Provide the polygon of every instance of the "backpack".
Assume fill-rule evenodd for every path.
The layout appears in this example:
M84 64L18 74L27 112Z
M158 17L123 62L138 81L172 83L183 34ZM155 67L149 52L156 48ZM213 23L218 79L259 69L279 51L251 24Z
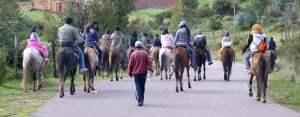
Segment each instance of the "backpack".
M263 41L261 41L258 45L257 47L259 52L260 52L264 53L267 49L267 44Z
M205 46L206 41L206 37L204 36L200 36L202 37L198 37L196 38L196 42L195 46L199 48L204 48Z

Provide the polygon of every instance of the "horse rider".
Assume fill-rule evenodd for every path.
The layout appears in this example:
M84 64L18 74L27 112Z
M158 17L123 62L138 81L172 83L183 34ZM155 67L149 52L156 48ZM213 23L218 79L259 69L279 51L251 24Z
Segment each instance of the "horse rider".
M230 32L226 30L225 30L223 34L224 36L222 38L222 44L221 42L222 48L218 51L220 52L218 52L221 57L221 53L224 47L231 47L232 45L232 40L230 36Z
M85 46L89 46L90 45L95 47L98 52L98 61L99 59L98 66L96 67L100 68L103 64L102 59L102 51L98 44L99 42L100 36L99 38L98 31L99 31L98 24L96 21L92 22L86 29L86 31L84 35L86 36L84 36L85 38Z
M127 53L128 60L130 58L130 54L135 50L135 43L138 39L138 35L136 31L134 31L131 35L131 36L129 40L129 47Z
M38 49L41 53L44 59L44 61L49 61L48 57L48 53L46 48L44 47L43 46L40 42L40 39L38 35L38 28L35 24L35 27L34 25L28 35L27 46L26 48L31 47Z
M185 47L189 53L190 54L191 64L192 67L195 67L195 60L194 55L195 53L191 46L189 42L191 38L190 30L187 26L186 21L181 21L179 25L177 26L181 27L177 30L175 38L174 46L175 48L180 45L186 46Z
M207 56L208 61L208 65L214 64L213 63L211 59L211 55L209 51L206 46L207 45L206 36L205 37L202 33L202 30L200 29L197 30L197 35L194 37L193 44L194 47L203 49Z
M153 45L150 50L151 52L152 50L152 48L155 47L161 48L162 45L158 34L156 34L154 39L153 40L153 44L152 42Z
M111 38L112 42L110 47L113 48L121 50L119 51L123 53L124 59L124 64L128 63L127 62L125 46L125 37L120 28L121 27L116 27L116 30L112 33Z
M111 44L111 30L110 29L106 29L105 33L106 34L102 35L101 41L98 41L102 43L101 44L102 49L105 48L109 48Z
M66 47L71 47L78 55L79 53L79 66L80 72L86 72L88 70L85 65L84 56L83 52L78 46L75 42L78 42L83 41L83 40L78 31L75 27L71 26L72 22L73 24L73 19L69 17L65 19L65 24L62 26L58 28L58 37L60 45L61 48Z
M151 43L149 38L148 37L148 33L144 32L143 34L143 38L142 36L141 41L143 45L145 48L145 50L146 48L149 53L150 45Z
M247 71L248 69L247 73L250 74L250 62L249 60L253 53L258 52L258 46L262 41L266 42L266 37L265 33L262 32L262 28L259 24L255 24L252 26L252 30L249 36L248 37L247 42L242 51L242 55L249 47L250 50L246 56L245 58L246 66Z
M269 50L273 51L275 55L275 59L270 59L271 65L271 70L275 69L274 68L276 57L277 59L276 45L275 40L274 42L273 37L270 37L270 40L268 42L268 50Z
M161 36L161 41L160 39L162 46L162 48L170 48L168 49L173 50L174 40L173 36L168 32L168 29L164 29Z

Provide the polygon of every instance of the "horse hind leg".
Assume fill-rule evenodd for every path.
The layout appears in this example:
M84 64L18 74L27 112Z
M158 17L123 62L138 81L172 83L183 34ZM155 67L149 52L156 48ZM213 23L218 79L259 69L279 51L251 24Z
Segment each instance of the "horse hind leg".
M250 76L249 85L249 97L253 97L252 87L253 75Z

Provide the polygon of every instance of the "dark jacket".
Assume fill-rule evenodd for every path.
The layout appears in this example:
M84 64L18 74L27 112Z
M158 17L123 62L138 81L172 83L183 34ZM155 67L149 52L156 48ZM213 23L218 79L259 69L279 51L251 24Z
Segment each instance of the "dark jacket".
M160 47L162 46L161 42L159 38L155 38L157 39L154 39L153 44L153 46Z
M271 40L268 42L268 49L271 50L275 50L276 49L276 45L275 41Z

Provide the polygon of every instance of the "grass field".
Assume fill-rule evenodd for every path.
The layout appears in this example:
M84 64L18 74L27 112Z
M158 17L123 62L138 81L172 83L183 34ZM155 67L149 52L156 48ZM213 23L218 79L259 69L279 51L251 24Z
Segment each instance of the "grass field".
M7 81L3 84L0 87L0 93L1 91L0 100L0 117L29 117L32 112L36 111L37 108L43 104L45 100L52 98L55 94L59 93L58 86L58 82L60 81L56 78L47 78L43 84L44 84L42 90L34 92L32 90L32 85L30 81L27 86L28 92L23 94L20 86L21 82L21 80L15 80ZM77 75L75 79L75 86L77 86L83 84L83 83L81 75ZM66 83L65 89L68 89L70 82L68 76ZM96 81L98 81L103 78L95 77ZM66 96L70 96L70 94L65 92ZM84 90L82 89L76 89L79 90Z
M141 17L148 21L150 20L151 21L155 20L155 16L168 10L168 8L162 8L156 9L158 8L154 8L152 9L145 9L133 11L130 15L129 13L129 21L130 21L138 17Z
M43 22L44 18L44 13L48 12L49 11L35 10L31 11L28 9L24 9L26 10L22 10L22 17L26 18L32 21L33 22ZM55 13L49 12L52 13L58 20L59 18Z

